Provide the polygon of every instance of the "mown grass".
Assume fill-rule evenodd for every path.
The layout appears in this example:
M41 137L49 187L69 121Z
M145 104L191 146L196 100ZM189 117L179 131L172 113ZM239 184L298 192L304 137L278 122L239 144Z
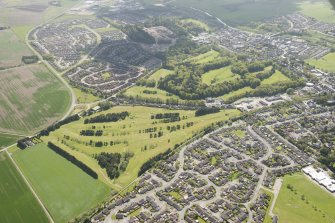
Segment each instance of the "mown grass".
M6 154L3 151L0 155L0 221L2 223L22 223L29 222L40 223L44 223L49 222L42 208L20 175L17 171L14 165Z
M151 75L150 76L148 79L151 80L155 80L156 82L160 80L160 79L165 77L168 76L168 75L173 73L173 71L165 69L161 69L157 71Z
M307 61L309 64L314 66L319 69L323 70L327 72L334 72L335 74L335 53L330 53L319 59L311 59Z
M225 67L207 72L202 75L202 81L208 85L219 83L223 83L221 82L232 80L237 78L239 76L234 74L231 71L231 66L226 66L228 67Z
M219 57L220 53L216 51L212 50L211 50L207 52L187 59L186 61L196 64L205 64L213 61Z
M268 78L267 78L262 81L260 86L268 85L272 85L277 83L280 82L286 81L290 81L290 79L279 71L277 69L274 74ZM237 97L242 98L247 94L252 92L256 90L250 87L245 87L234 91L233 91L220 97L221 98L225 100L230 100L231 98L235 98Z
M293 175L288 175L284 177L282 186L275 205L274 212L279 218L280 222L309 223L323 223L334 222L335 216L335 197L320 186L312 182L312 181L302 174L295 174ZM288 184L289 185L293 186L293 191L288 188ZM304 196L304 199L301 197Z
M163 90L157 89L159 88L155 88L140 86L135 86L126 90L124 94L127 96L138 97L146 99L159 99L163 101L165 101L171 99L177 100L180 101L184 101L177 96L169 93ZM150 94L144 93L145 90L153 92L156 92L156 94Z
M22 151L20 150L15 152L13 156L22 171L29 181L40 198L51 214L56 223L65 223L88 210L108 197L109 193L109 188L101 182L92 178L80 169L48 148L44 143L41 143Z
M131 115L123 121L112 123L83 124L83 119L61 127L60 129L50 134L50 136L41 138L46 142L51 141L70 153L74 155L92 168L96 170L99 175L99 179L116 189L120 189L128 184L137 177L138 172L143 163L155 156L183 142L204 128L218 121L223 121L240 114L239 110L225 110L217 113L199 117L195 117L195 111L171 110L137 106L133 107L125 106L118 106L102 113L115 113L124 111L128 111ZM101 169L92 155L103 152L125 152L129 151L134 153L134 157L130 159L127 169L121 175L118 179L111 181L107 179L105 170ZM151 114L164 113L170 113L172 112L179 112L181 117L187 117L187 119L171 123L152 123L156 120L151 120ZM91 128L93 125L104 132L103 136L97 137L90 137L80 136L80 131ZM95 141L118 141L122 144L97 148L88 144L90 140ZM163 133L163 137L151 138L149 133L140 133L140 130L143 131L148 128L155 128ZM167 128L167 126L185 125L189 122L194 122L193 126L177 131L170 132ZM65 139L63 135L70 136L69 140ZM62 145L62 141L67 143Z

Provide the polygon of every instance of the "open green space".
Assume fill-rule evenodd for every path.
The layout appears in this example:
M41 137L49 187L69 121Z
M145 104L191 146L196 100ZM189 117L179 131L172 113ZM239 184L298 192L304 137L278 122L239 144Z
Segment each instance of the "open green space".
M8 134L0 133L0 148L4 148L5 147L13 144L16 143L17 140L21 138L21 137L13 135Z
M51 214L56 223L65 223L98 204L109 196L109 188L101 182L92 178L76 166L50 149L43 143L41 143L27 149L16 151L13 156L20 168L29 181L40 198Z
M32 65L0 71L0 90L2 94L0 100L0 129L3 131L20 132L27 133L33 133L43 127L47 126L60 118L66 112L70 105L71 98L67 88L52 74L41 65Z
M212 50L211 50L207 52L187 59L186 61L189 62L196 64L205 64L209 62L211 62L218 58L220 55L220 53L216 51Z
M270 85L280 82L290 81L290 79L279 71L277 69L274 74L270 77L266 79L264 79L261 83L261 85Z
M335 74L335 53L330 53L319 59L311 59L307 61L309 64L314 66L319 69L329 72L334 72Z
M77 103L81 104L79 103L88 103L95 102L99 100L100 100L100 98L88 92L85 92L79 89L74 87L73 90L76 96L77 102Z
M169 93L163 90L157 89L159 88L155 88L140 86L135 86L130 88L125 91L124 95L136 98L137 97L139 97L143 99L158 99L164 101L174 99L172 100L184 101L177 96ZM152 93L144 93L147 92L147 91Z
M202 75L202 81L208 85L219 83L221 83L225 81L229 81L234 79L238 77L238 75L233 74L231 71L231 66L226 66L228 67L225 67L207 72Z
M48 136L41 138L46 142L50 141L75 156L98 173L99 179L110 185L114 188L119 189L127 185L136 178L141 166L149 159L169 149L173 149L175 145L183 142L190 138L195 134L213 123L220 121L228 120L229 118L238 116L241 113L237 110L224 110L218 113L195 117L195 111L173 110L136 106L132 107L128 106L118 106L92 116L93 117L101 114L112 113L118 113L126 111L131 115L124 120L116 122L85 124L83 119L71 123L63 126ZM112 181L107 178L106 171L99 166L97 162L92 156L100 152L117 153L131 152L135 155L131 158L125 171L121 173L120 177ZM151 114L158 114L160 113L180 113L181 120L176 122L166 123L151 119ZM94 129L103 131L102 136L84 136L80 135L81 130L90 130L94 125ZM95 142L97 141L108 142L107 146L95 147L90 141ZM149 132L145 132L145 129L156 128L157 132L153 132L151 136ZM168 128L177 127L178 124L181 129L172 131ZM153 137L159 131L163 134L159 137ZM119 143L110 144L111 140ZM192 124L187 127L187 122Z
M335 197L320 186L313 182L302 174L295 174L293 175L288 175L284 177L282 186L279 194L274 208L274 212L279 218L279 222L310 223L323 223L334 222L335 216ZM288 184L292 186L292 190L288 188Z
M209 31L210 29L210 27L205 23L201 21L193 19L187 18L189 19L185 19L181 20L181 23L186 25L189 24L195 25L201 28L206 31Z
M165 69L159 69L159 70L155 72L151 75L150 76L148 79L151 80L153 80L157 82L158 81L162 78L166 77L168 75L173 73L173 71Z
M32 55L32 53L29 49L24 43L24 42L19 39L12 30L8 29L9 30L2 30L0 33L0 68L5 68L17 66L23 63L21 61L22 56L27 56Z
M182 199L183 198L182 195L179 195L181 194L175 191L172 191L168 193L172 196L172 197L178 201Z
M335 23L335 12L330 3L326 1L305 1L301 3L300 2L299 6L301 13L308 16L316 19L323 22L331 23Z
M272 218L269 213L270 212L270 208L272 204L274 198L274 194L268 190L264 189L261 189L261 192L265 193L271 197L269 204L269 207L267 208L265 217L263 223L272 223Z
M281 16L287 14L292 13L299 10L298 5L302 1L296 0L259 0L255 1L245 0L182 0L175 0L177 1L172 1L168 4L179 6L189 7L193 7L207 12L214 16L218 17L222 20L231 24L242 24L249 23L253 21L261 21L268 18ZM162 3L158 0L143 0L141 1L147 4L151 4Z
M221 98L227 101L228 101L234 98L242 98L246 96L247 96L247 94L257 90L257 88L262 87L269 85L273 85L279 82L289 82L291 79L286 76L279 71L277 70L276 69L275 73L268 78L264 79L259 86L254 89L250 87L245 87L231 92L220 97Z
M49 221L45 214L42 208L24 181L21 176L17 171L14 165L6 153L0 152L0 207L0 223L23 223L28 222L41 223L45 223Z

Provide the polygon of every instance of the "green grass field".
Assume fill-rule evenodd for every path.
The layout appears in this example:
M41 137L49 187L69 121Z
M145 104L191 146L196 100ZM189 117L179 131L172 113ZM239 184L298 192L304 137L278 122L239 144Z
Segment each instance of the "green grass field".
M186 61L196 64L205 64L209 62L211 62L218 58L220 55L220 53L216 51L212 50L211 50L207 52L187 59Z
M5 147L13 144L16 143L17 140L21 138L22 137L6 134L0 133L0 148L4 148Z
M273 193L267 190L263 189L261 189L261 192L265 193L271 197L269 204L269 208L268 206L265 217L263 223L272 223L272 219L270 215L269 214L271 205L273 201L274 196Z
M29 222L40 223L44 223L49 222L42 208L20 175L17 171L14 165L6 154L3 151L0 155L0 210L0 223L22 223Z
M80 131L84 129L89 129L92 125L83 124L83 119L64 126L47 137L42 138L45 142L52 141L60 147L72 154L87 164L99 174L99 179L107 183L116 189L120 189L128 184L135 179L140 168L145 161L154 156L165 151L169 148L173 148L175 144L180 144L202 129L218 121L223 120L236 116L241 113L237 110L225 110L217 113L199 117L195 117L195 111L172 110L135 106L136 107L124 106L118 106L102 113L109 113L127 111L132 115L121 122L109 123L95 123L96 129L100 129L104 131L103 136L98 137L94 136L92 137L80 136ZM134 153L134 157L130 159L128 167L117 180L111 181L107 179L105 171L100 168L97 162L91 155L102 152L125 152L130 151ZM189 117L187 119L171 123L160 123L154 124L150 114L165 113L171 112L179 112L181 116ZM90 140L97 141L104 141L117 140L121 142L120 144L111 146L110 145L98 148L93 147L88 144ZM155 127L163 133L163 137L151 138L149 133L141 133L138 131ZM188 122L194 122L193 126L177 131L171 132L167 130L167 126L185 125ZM70 140L64 139L64 135L69 136ZM62 139L67 145L61 143Z
M231 66L226 66L228 67L219 68L221 69L212 70L202 75L202 81L208 85L220 83L223 83L221 82L232 80L238 77L238 75L233 74L231 71Z
M106 185L99 181L95 180L80 169L48 148L44 143L42 143L22 151L20 150L15 152L13 157L18 164L20 168L29 181L40 198L51 214L56 223L65 223L86 211L99 203L108 197L109 193L109 189Z
M276 72L270 77L262 81L260 86L269 85L271 85L281 81L290 81L290 79L279 71L277 69ZM240 97L244 98L243 97L249 92L256 90L250 87L245 87L234 91L233 91L220 97L221 98L225 100L229 100L231 98Z
M168 76L168 75L173 73L173 71L165 69L161 69L157 71L151 75L150 76L148 79L151 80L155 80L156 82L160 80L160 78L164 78L164 77Z
M157 89L159 88L154 88L139 86L135 86L126 90L126 92L124 93L126 96L139 97L149 99L159 99L165 101L169 99L172 99L180 101L184 101L178 97L178 96L170 94L167 92L163 90ZM156 91L158 93L154 94L147 94L142 92L146 90L152 91Z
M184 19L180 21L182 22L180 23L185 24L192 24L197 26L207 31L211 30L210 29L210 27L205 23L201 21L193 19Z
M25 133L33 133L43 127L45 127L57 120L66 112L70 105L70 94L66 88L54 75L50 73L41 65L30 65L26 66L0 71L0 82L2 95L0 99L0 130L7 131Z
M295 174L291 176L290 175L284 176L284 180L279 194L275 205L274 212L279 218L279 222L288 223L327 223L334 222L335 216L335 197L313 182L302 174ZM288 183L293 186L294 192L287 188ZM304 200L302 199L302 195L304 196Z
M264 79L261 83L261 85L269 85L274 84L279 82L290 81L290 79L279 71L277 69L274 74L270 77L266 79Z
M291 13L298 10L298 6L299 0L258 0L256 1L244 0L182 0L171 1L170 4L179 6L192 7L206 11L211 14L218 17L224 21L234 25L238 24L242 24L249 23L252 21L261 21L268 18L272 17L276 17ZM141 1L147 4L151 4L162 3L158 0L143 0Z
M328 72L334 72L335 74L335 53L331 53L317 60L315 59L311 59L307 61L309 64L315 66L315 67Z
M73 90L76 96L77 102L78 103L88 103L95 102L99 100L100 100L100 98L96 96L95 96L92 94L84 92L77 88L73 88Z
M330 23L335 23L335 13L330 3L326 1L306 1L299 4L299 5L301 13L314 18L320 21Z
M13 67L22 64L21 59L23 55L27 56L32 55L32 53L29 49L15 34L12 30L4 30L0 32L0 68L4 68Z

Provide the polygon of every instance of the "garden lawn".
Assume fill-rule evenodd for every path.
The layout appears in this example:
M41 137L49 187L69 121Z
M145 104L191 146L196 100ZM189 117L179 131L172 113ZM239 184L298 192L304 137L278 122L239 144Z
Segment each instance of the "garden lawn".
M65 223L90 209L106 199L109 194L109 188L101 182L92 178L76 166L47 147L43 142L32 147L26 149L22 151L20 150L14 153L13 157L17 163L52 216L56 223Z
M49 221L45 214L42 208L24 181L21 176L17 171L14 165L5 152L1 152L0 155L0 221L2 223L23 223L27 222L40 223L45 223Z
M334 222L335 216L335 197L305 176L306 175L300 174L289 175L285 176L283 182L282 186L275 205L274 212L279 217L279 221L285 223L327 223ZM294 192L287 188L288 183L293 186ZM302 195L304 195L306 199L302 200Z

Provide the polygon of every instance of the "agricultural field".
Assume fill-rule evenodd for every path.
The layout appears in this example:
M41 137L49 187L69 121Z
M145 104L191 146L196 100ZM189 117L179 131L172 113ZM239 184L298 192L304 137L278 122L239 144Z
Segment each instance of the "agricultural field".
M331 7L332 7L330 3L326 1L305 1L299 4L300 11L301 13L316 19L323 22L330 23L335 23L335 14Z
M2 133L0 133L0 148L4 148L5 147L13 144L16 143L17 140L21 138L21 137L13 135L6 134Z
M5 152L0 152L0 201L0 223L22 223L27 222L42 223L49 222L42 208L26 184Z
M210 72L204 73L202 76L202 82L208 85L220 83L223 83L221 82L232 80L238 77L238 75L233 74L231 71L231 66L227 66L219 69L208 71Z
M55 76L40 65L30 65L6 70L0 72L0 90L1 94L0 101L0 131L26 133L24 134L32 133L52 123L61 117L66 112L70 105L70 95L68 91Z
M252 1L248 0L224 0L220 1L214 0L201 1L197 0L179 0L170 2L170 4L179 6L192 7L205 11L219 18L224 21L234 25L250 23L252 21L261 21L268 18L273 17L281 16L298 10L298 4L301 1L295 0L275 0L271 1L265 0ZM147 4L152 4L161 3L159 0L141 0Z
M101 202L108 197L110 190L106 185L99 181L94 179L77 167L47 147L43 142L34 146L24 150L19 150L14 153L13 157L24 174L27 178L42 201L49 211L56 223L65 223L83 213Z
M0 68L5 68L17 66L22 64L22 63L21 59L23 55L26 56L32 55L32 53L29 49L16 35L12 30L8 29L0 31Z
M122 121L90 124L84 124L84 118L63 126L48 136L41 139L45 142L50 141L75 156L93 169L98 173L100 179L116 189L120 189L128 184L136 178L142 164L151 158L183 142L196 133L215 122L227 120L240 114L239 110L224 110L218 113L195 117L195 111L173 110L136 106L135 107L123 106L119 106L103 112L93 115L93 118L99 114L114 113L119 113L125 111L129 111L130 115ZM121 173L120 177L111 181L106 175L105 170L101 169L97 162L92 156L102 152L114 153L118 152L121 153L130 152L134 154L129 163L125 171ZM168 123L164 123L159 120L151 119L151 115L160 113L180 113L181 120ZM81 130L92 130L92 128L103 131L102 136L88 136L80 135ZM94 146L97 141L109 142L108 144L98 147ZM145 130L156 128L156 131L151 134ZM154 137L159 131L162 135L158 137ZM114 144L109 144L112 139ZM179 125L178 129L175 128Z
M278 215L280 222L309 223L322 223L333 222L335 218L335 197L327 191L312 181L302 174L296 174L292 175L288 175L284 177L283 183L274 208L274 214ZM288 185L292 186L292 190L288 188Z
M331 53L317 60L315 59L311 59L307 61L309 64L314 66L319 69L323 70L327 72L331 72L335 73L335 62L334 64L335 58L335 53Z

